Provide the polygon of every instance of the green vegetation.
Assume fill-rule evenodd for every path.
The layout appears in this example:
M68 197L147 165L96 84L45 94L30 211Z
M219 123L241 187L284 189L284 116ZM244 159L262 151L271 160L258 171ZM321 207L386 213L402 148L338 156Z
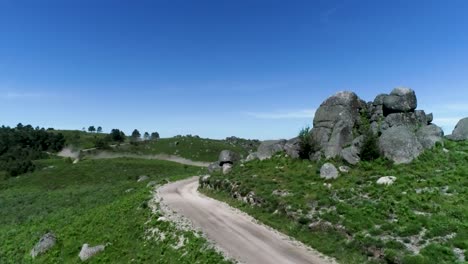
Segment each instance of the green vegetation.
M23 173L33 171L35 167L32 161L35 159L47 157L46 151L53 152L59 151L63 147L65 140L63 135L59 133L57 134L47 131L43 128L41 129L38 127L34 129L31 125L24 126L20 123L15 128L11 128L3 126L0 129L0 171L4 171L6 176L16 176Z
M121 143L125 141L126 137L124 133L118 129L112 129L110 135L110 141L118 142Z
M172 138L167 138L149 141L138 142L137 144L125 145L120 145L112 150L116 152L133 153L144 155L162 154L175 155L196 161L204 161L209 162L216 161L220 152L225 149L234 151L244 157L246 157L250 151L256 150L258 146L258 142L249 140L242 139L216 140L200 138L196 136L179 136Z
M312 136L310 127L307 126L301 130L298 136L299 140L299 146L300 148L299 155L301 159L309 159L311 154L313 154L316 150L317 152L316 145L317 145Z
M361 160L366 161L372 161L376 160L381 157L380 150L378 144L378 136L371 128L370 121L368 117L370 115L365 111L361 113L361 123L358 129L359 130L359 134L363 136L362 145L360 151L360 156Z
M458 259L452 250L457 249L468 250L468 176L468 142L457 142L446 141L444 148L441 144L424 153L410 165L395 165L382 159L361 163L351 168L350 173L342 173L338 179L327 181L319 177L319 170L322 164L303 160L292 160L280 154L269 160L248 162L241 166L236 166L230 175L213 174L209 181L210 188L201 189L209 195L224 200L257 218L264 223L296 238L324 253L337 258L340 263L457 263ZM382 176L394 176L398 179L392 186L377 185L376 181ZM255 193L255 201L259 201L260 205L252 205L232 197L244 197L251 192ZM334 165L343 165L336 161Z
M65 139L65 145L71 147L75 149L87 149L96 147L97 142L104 142L105 145L109 145L106 139L107 135L98 133L88 133L84 131L76 130L55 130L54 133L59 133L63 135Z
M98 160L84 161L74 165L61 159L36 161L38 171L0 181L0 263L33 263L29 253L41 236L50 231L55 233L58 240L56 246L44 255L35 258L34 263L81 263L78 257L81 247L85 243L92 245L107 244L107 248L86 263L224 263L223 257L208 247L205 240L192 232L179 231L170 222L158 221L160 215L151 213L148 203L152 196L147 182L136 182L139 176L146 175L158 183L164 183L200 173L198 168L180 165L170 162L128 159ZM177 245L185 238L185 243L178 249Z

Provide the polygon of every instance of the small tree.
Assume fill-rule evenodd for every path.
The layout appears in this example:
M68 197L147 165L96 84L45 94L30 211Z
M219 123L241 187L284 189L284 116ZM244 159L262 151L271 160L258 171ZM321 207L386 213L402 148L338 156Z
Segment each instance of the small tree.
M136 141L137 140L141 137L141 136L140 132L136 129L132 132L131 138L132 136L132 139Z
M299 141L299 155L301 159L309 159L310 155L314 152L316 151L316 145L315 141L312 136L311 131L309 125L301 130L298 137Z
M148 132L145 132L144 135L144 140L146 141L150 139L150 136Z
M160 136L158 132L155 132L151 133L150 139L153 140L157 140L161 137Z
M90 126L88 129L88 131L92 133L96 131L96 128L94 126Z
M100 125L97 129L97 133L102 133L102 128Z
M110 139L113 141L120 142L124 142L125 140L125 136L124 132L123 132L118 129L112 129L110 134Z
M364 135L364 139L362 144L360 156L361 160L368 161L372 161L379 158L380 156L380 151L378 145L378 140L377 135L376 135L369 129Z

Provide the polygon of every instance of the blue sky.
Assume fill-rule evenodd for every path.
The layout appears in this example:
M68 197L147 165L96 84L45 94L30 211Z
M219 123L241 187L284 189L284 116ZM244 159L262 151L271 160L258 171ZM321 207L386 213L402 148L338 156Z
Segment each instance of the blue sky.
M435 120L449 135L458 119L468 115L468 2L462 0L440 1L366 1L362 0L318 1L232 0L190 1L98 1L94 0L68 1L43 1L3 0L0 4L0 123L13 126L19 123L76 130L91 125L102 126L105 131L119 127L129 134L135 127L142 131L158 131L164 137L180 134L197 134L204 137L221 138L233 135L250 138L287 138L295 136L302 127L311 124L315 109L329 96L341 90L352 90L365 100L372 100L378 93L387 93L397 86L412 87L418 95L419 108L434 113Z

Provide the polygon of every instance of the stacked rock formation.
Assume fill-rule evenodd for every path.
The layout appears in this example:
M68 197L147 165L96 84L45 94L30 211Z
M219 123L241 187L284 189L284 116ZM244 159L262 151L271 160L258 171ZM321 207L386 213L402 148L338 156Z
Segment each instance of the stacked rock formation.
M373 102L366 103L353 92L340 92L332 96L322 103L315 115L312 136L319 146L319 152L313 153L313 157L322 156L328 159L337 157L341 157L351 164L357 164L360 160L359 156L364 136L361 129L366 123L370 125L372 132L379 137L378 142L379 149L384 156L398 164L410 162L424 150L432 147L443 138L443 130L432 123L433 114L427 114L422 110L417 110L417 100L415 92L408 88L396 88L389 94L379 94Z

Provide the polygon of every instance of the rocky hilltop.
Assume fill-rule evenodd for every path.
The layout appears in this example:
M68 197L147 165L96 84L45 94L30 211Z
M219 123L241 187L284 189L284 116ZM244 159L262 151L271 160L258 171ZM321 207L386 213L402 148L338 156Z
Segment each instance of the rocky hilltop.
M396 88L389 94L379 94L373 102L366 102L358 97L354 92L339 92L323 102L317 111L313 123L312 136L319 146L319 150L313 154L315 157L320 156L327 158L341 157L351 164L355 164L359 162L360 147L365 137L366 129L370 129L374 135L378 136L378 145L381 152L385 157L397 163L409 163L424 150L432 147L443 138L443 132L441 128L432 123L433 115L427 114L422 110L417 110L417 98L415 92L408 88Z

